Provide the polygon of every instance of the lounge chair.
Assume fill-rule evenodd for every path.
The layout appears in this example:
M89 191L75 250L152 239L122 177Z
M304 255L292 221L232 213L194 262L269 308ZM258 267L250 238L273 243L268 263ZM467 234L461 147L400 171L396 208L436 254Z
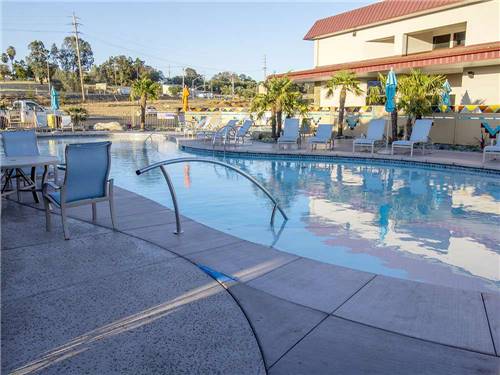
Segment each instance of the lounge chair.
M216 127L212 122L210 118L206 118L205 122L202 124L201 128L197 129L196 135L196 139L203 140L210 140L216 132L217 131L213 129Z
M212 144L215 145L218 141L221 145L225 145L229 139L231 132L235 130L235 127L238 121L238 120L234 119L228 121L225 126L215 132L212 137Z
M208 117L203 117L198 121L197 122L191 121L185 121L183 130L183 134L185 137L188 136L195 136L197 130L203 129L203 128L208 120Z
M485 146L483 150L483 158L482 162L485 163L487 154L500 154L500 142L499 144L497 140L496 144L488 145L490 146Z
M311 150L316 149L318 144L325 144L325 150L329 144L331 149L333 146L333 139L332 137L333 125L329 124L319 124L316 133L313 137L309 138L307 142L311 144Z
M413 156L413 152L414 146L420 143L422 144L422 155L425 151L425 144L430 142L429 133L434 120L428 119L417 119L413 128L411 136L409 140L394 141L392 144L391 156L392 154L393 156L395 148L410 148L410 155Z
M356 147L371 147L371 154L373 154L375 146L378 143L383 142L384 138L385 119L374 119L368 124L368 128L366 137L362 138L356 138L353 142L353 154L355 151Z
M6 157L39 156L39 152L35 130L30 130L28 131L6 131L1 133L4 152ZM18 201L20 197L19 191L32 191L35 202L38 203L39 199L35 190L36 178L36 167L30 168L23 168L15 170L5 170L5 176L9 176L9 182L12 178L16 178L16 190ZM20 184L22 180L23 188ZM29 179L26 175L30 175Z
M60 128L61 126L61 131L68 130L74 131L74 124L73 124L71 116L67 115L62 115L61 117L61 121Z
M277 139L278 146L278 150L281 144L296 144L298 147L299 135L299 119L293 118L287 118L285 120L282 135Z
M242 145L244 142L245 138L249 135L249 131L252 126L254 123L254 121L250 119L246 119L240 127L237 127L234 139L235 144L238 144L240 140Z
M113 195L113 179L108 179L111 165L111 156L110 152L111 142L98 142L94 143L74 144L67 145L65 151L65 176L63 184L59 186L51 182L45 183L42 188L46 215L46 230L51 231L51 211L50 204L60 208L64 235L64 239L69 239L69 232L67 224L67 208L90 204L92 205L92 221L96 222L98 202L108 201L110 206L111 219L113 230L116 222Z

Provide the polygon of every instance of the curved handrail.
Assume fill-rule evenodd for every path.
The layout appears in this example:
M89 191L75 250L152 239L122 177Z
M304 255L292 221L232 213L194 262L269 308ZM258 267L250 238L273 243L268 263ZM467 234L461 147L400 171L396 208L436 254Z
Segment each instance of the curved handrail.
M176 234L182 233L181 227L179 210L175 190L173 184L167 171L165 168L166 165L188 162L199 162L220 165L230 169L236 172L249 180L253 183L263 192L267 195L267 196L274 204L271 216L270 224L273 226L276 209L278 209L286 222L289 219L277 201L266 188L253 177L240 169L226 163L215 160L202 158L195 158L186 157L182 158L170 159L154 163L141 169L136 170L136 174L140 175L158 167L160 168L169 188L171 195L175 213L176 221Z

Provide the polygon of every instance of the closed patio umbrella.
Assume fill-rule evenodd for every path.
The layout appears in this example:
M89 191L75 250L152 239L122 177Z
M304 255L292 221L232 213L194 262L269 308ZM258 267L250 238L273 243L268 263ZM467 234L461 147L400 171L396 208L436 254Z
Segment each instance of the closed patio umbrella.
M386 80L385 91L386 98L385 107L386 112L390 114L396 109L395 99L397 87L397 78L394 72L393 67L389 72ZM389 131L389 126L387 126L386 137L386 148L384 153L389 153L388 145Z
M451 104L451 100L450 95L452 89L447 79L443 84L441 97L442 109L441 107L442 112L447 112Z
M52 86L50 96L51 94L51 109L52 109L54 113L59 109L59 95L55 89L54 86L53 88Z
M183 111L186 112L188 111L189 107L188 103L188 99L190 94L188 87L185 85L182 92L182 99Z

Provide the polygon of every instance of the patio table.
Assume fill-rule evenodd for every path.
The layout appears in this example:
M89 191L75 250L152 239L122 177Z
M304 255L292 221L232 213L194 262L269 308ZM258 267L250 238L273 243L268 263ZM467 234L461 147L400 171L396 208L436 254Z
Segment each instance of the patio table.
M46 181L48 173L48 167L51 165L56 166L59 162L57 157L53 156L29 156L7 157L2 156L0 159L0 167L4 174L5 181L2 187L1 192L2 197L13 193L15 190L6 190L13 177L18 176L25 181L25 187L21 189L17 185L17 190L27 190L31 190L36 203L40 203L37 192L41 190L36 188L36 167L43 167L44 171L42 177L42 186ZM23 168L31 168L31 176L26 175L23 170Z

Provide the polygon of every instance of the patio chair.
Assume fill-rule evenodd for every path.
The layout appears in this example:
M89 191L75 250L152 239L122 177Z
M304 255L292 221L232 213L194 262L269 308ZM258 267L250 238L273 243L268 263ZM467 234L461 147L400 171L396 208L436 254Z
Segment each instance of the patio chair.
M236 131L234 139L235 144L238 144L240 140L242 145L243 143L244 145L244 141L247 136L249 136L249 131L252 126L254 123L254 121L250 119L246 119L241 126L236 128Z
M70 115L62 115L61 118L61 131L69 130L74 131L74 125L72 121L72 119Z
M109 201L112 226L115 230L115 215L113 195L113 179L108 179L111 165L111 142L97 142L95 143L73 144L67 145L65 151L65 176L63 184L59 186L50 182L44 184L43 193L46 216L46 230L51 231L51 205L60 208L64 235L65 240L69 239L69 232L67 224L67 208L92 204L92 219L95 223L97 216L97 202Z
M433 119L417 119L413 128L412 133L409 140L394 141L392 144L391 156L392 154L393 156L395 148L410 148L410 155L413 156L413 152L414 146L418 144L422 144L422 155L425 151L425 144L429 143L430 140L429 135L431 127L433 123Z
M353 154L355 151L356 147L371 147L371 154L375 153L374 152L375 144L383 142L384 138L385 119L376 119L369 122L368 128L366 137L362 138L356 138L353 142Z
M299 119L293 118L287 118L285 120L282 135L277 139L278 146L278 150L282 144L296 144L298 147L299 135Z
M319 124L316 133L313 137L309 138L307 142L311 144L311 150L316 149L318 144L325 144L325 150L329 144L331 149L333 146L333 139L332 137L333 125L329 124Z
M483 150L483 157L482 162L485 163L487 154L500 154L500 142L499 144L497 140L496 144L488 145L490 146L485 146Z
M40 155L38 147L36 134L34 130L30 130L28 131L8 131L2 132L2 141L4 152L6 157L36 156ZM30 168L23 168L15 170L6 170L4 175L6 176L6 183L10 181L14 177L16 180L16 190L18 201L20 198L19 191L32 190L34 201L38 204L39 200L37 193L32 189L36 188L36 167ZM21 180L23 183L23 188L20 187ZM30 180L25 176L30 175Z
M213 129L217 127L213 124L212 120L210 118L206 118L205 122L203 123L201 127L197 129L196 135L196 139L202 140L205 141L210 140L216 132L217 131Z
M221 145L225 145L228 140L230 136L231 131L234 131L238 120L234 119L233 119L227 122L225 126L218 130L214 133L212 139L212 144L215 145L218 141Z
M201 117L200 120L195 123L194 121L189 121L185 120L184 124L183 133L184 136L195 136L196 132L197 129L201 129L204 127L205 123L208 119L207 117Z

